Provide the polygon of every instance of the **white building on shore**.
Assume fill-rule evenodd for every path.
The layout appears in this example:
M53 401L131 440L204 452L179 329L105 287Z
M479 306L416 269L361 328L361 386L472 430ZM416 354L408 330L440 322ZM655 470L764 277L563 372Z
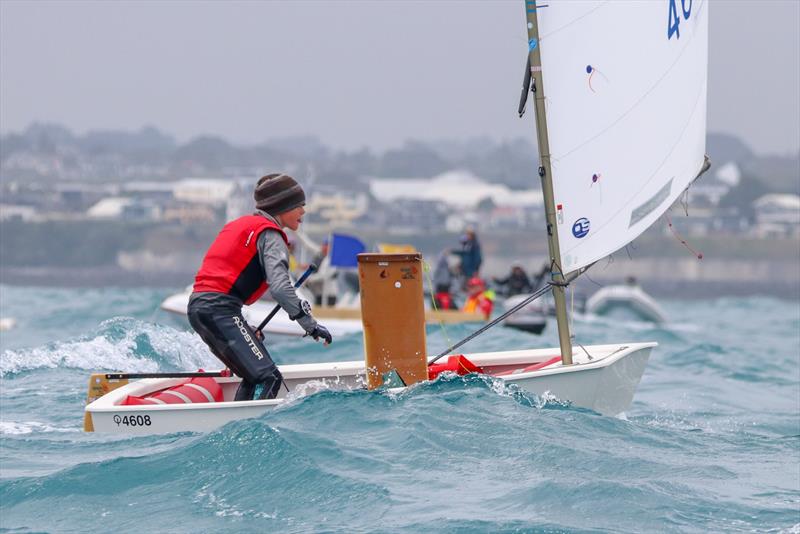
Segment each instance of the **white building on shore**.
M757 199L753 204L756 215L755 233L760 237L777 237L800 236L800 196L792 194L768 194Z
M177 200L192 203L197 203L217 205L221 205L225 204L237 187L237 183L233 180L229 179L218 179L188 178L179 181L174 184L173 191L174 198Z
M390 203L400 200L424 200L441 202L455 209L475 209L483 201L490 199L495 206L543 208L543 196L540 190L513 190L502 184L493 184L485 182L468 171L454 170L429 178L370 178L370 191L375 198L384 203Z

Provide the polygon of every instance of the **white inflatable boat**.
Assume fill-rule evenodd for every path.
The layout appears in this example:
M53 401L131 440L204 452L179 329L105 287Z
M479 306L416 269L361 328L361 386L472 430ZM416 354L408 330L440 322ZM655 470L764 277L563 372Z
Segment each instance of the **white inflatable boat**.
M637 285L626 284L609 286L602 288L589 298L586 303L586 314L605 315L619 309L629 311L643 320L659 324L667 322L666 315L654 299L647 294Z

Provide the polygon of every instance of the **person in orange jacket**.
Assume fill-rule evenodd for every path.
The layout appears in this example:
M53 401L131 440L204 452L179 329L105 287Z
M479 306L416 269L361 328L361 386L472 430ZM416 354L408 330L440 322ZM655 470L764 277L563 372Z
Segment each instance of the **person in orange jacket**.
M467 298L461 311L467 312L484 314L487 321L491 315L493 307L495 295L493 291L487 290L484 281L478 277L471 277L467 283Z

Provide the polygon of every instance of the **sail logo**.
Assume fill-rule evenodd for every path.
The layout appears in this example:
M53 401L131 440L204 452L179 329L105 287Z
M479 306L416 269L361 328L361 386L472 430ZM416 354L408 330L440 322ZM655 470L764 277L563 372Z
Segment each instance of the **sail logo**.
M579 239L585 237L589 233L590 227L590 221L585 218L580 218L573 223L572 228L572 233L575 237Z

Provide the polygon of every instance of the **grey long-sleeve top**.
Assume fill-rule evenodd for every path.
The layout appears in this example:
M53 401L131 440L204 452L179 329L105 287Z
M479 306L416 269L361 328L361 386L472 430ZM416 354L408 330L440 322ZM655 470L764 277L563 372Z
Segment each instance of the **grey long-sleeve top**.
M301 312L300 300L289 277L289 252L286 244L278 232L266 230L262 232L258 238L257 245L259 252L259 258L271 294L274 299L286 312L292 318ZM296 320L306 332L312 332L317 325L316 320L310 315L304 315ZM258 209L257 214L265 217L277 223L274 217Z

